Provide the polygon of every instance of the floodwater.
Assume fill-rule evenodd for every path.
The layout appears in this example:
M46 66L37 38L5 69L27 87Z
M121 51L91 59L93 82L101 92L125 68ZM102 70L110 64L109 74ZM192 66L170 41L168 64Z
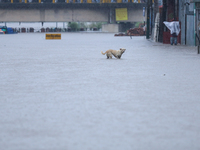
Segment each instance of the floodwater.
M195 47L178 46L164 45L160 43L156 43L146 40L145 37L114 37L114 35L109 33L62 33L62 40L45 40L45 33L20 33L22 34L4 35L0 35L1 40L0 49L0 149L3 150L200 150L200 55L197 55ZM123 54L121 59L106 59L106 56L100 53L110 49L118 49L120 48L126 48L126 52Z

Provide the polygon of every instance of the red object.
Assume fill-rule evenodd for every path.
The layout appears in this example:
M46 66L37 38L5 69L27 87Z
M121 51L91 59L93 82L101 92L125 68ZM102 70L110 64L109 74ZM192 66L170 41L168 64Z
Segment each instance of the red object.
M169 30L168 32L163 32L163 44L170 44L170 39L171 35ZM181 45L181 32L180 32L177 38L177 43L180 43Z
M163 43L166 44L170 44L170 36L171 38L170 32L163 32Z

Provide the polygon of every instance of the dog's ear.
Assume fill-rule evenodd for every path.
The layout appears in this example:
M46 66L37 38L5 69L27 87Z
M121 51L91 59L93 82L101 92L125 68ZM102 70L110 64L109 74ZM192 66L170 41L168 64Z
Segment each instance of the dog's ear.
M122 48L119 49L122 50Z

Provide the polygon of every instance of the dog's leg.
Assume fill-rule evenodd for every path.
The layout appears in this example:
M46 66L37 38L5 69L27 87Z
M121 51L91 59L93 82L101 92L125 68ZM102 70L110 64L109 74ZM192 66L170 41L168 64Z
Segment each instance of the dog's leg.
M116 58L118 58L118 56L113 53L111 54Z
M112 55L108 53L107 54L107 59L110 59L108 58L112 59Z
M109 55L107 54L106 53L107 59L109 59Z

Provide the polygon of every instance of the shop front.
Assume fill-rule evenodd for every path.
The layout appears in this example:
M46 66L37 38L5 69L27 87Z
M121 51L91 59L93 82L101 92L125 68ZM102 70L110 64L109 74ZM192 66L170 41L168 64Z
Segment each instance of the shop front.
M200 40L200 0L190 0L190 3L195 3L195 10L196 14L195 15L195 27L196 41L196 45L199 45L200 43L199 44Z
M195 32L195 46L197 46L197 52L199 55L200 51L200 0L190 0L190 3L194 3L195 8L194 11L195 9L194 13L195 11L194 15L195 19L194 17L195 21L195 30L194 28Z
M179 1L177 0L168 0L166 5L167 7L166 13L166 17L164 21L170 22L173 21L179 21L178 14L179 6L178 8L179 4ZM165 26L164 25L163 39L163 43L165 44L169 44L170 42L170 36L171 38L170 30ZM177 39L179 44L180 42L181 44L181 34L180 32ZM180 26L181 28L181 23Z

